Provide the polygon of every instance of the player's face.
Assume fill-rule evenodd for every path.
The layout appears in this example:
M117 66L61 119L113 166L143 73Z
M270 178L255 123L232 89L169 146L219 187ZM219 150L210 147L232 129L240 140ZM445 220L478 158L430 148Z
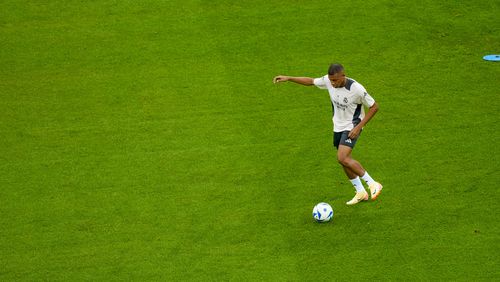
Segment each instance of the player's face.
M346 83L346 79L345 75L343 71L342 71L333 75L329 75L329 78L333 87L338 88L344 87Z

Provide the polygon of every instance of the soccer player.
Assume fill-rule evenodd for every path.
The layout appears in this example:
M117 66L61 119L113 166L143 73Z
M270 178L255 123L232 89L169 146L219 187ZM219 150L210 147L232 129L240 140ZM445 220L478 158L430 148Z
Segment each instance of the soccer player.
M298 77L279 75L273 78L273 82L277 83L289 81L303 85L310 86L314 85L321 89L326 89L329 93L332 105L333 112L333 144L337 149L337 157L338 161L342 166L345 173L355 188L356 193L352 200L348 201L346 205L354 205L362 201L368 200L369 196L360 180L360 176L369 187L372 200L375 200L381 193L383 186L372 178L359 162L355 160L351 157L351 153L361 133L364 126L368 123L378 110L378 105L361 84L345 75L344 68L341 64L331 64L328 70L328 74L320 78ZM364 105L369 109L365 116Z

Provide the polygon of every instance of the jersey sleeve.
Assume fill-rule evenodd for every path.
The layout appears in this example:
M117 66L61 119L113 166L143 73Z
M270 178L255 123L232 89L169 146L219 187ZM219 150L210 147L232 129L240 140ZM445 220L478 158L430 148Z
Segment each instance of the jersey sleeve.
M327 78L327 76L322 76L324 77L316 78L314 80L314 85L321 89L327 89L327 85L326 83L330 81ZM329 81L326 81L327 80Z
M358 83L357 88L356 90L359 97L360 97L361 103L367 107L372 107L375 102L375 100L373 98L366 90L362 85Z

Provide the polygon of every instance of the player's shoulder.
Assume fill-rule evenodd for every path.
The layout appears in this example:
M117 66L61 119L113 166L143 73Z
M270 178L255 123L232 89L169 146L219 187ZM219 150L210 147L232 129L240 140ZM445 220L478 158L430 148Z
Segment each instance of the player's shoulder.
M321 84L325 84L328 78L328 75L323 75L325 76L321 76L316 78L314 78L315 85L316 83Z
M358 88L359 83L355 80L353 78L347 77L346 78L346 82L345 87L347 90L352 91L356 89L357 88Z
M365 88L360 83L353 79L348 77L346 77L346 83L345 88L350 91L359 92L359 91L364 92L365 90Z

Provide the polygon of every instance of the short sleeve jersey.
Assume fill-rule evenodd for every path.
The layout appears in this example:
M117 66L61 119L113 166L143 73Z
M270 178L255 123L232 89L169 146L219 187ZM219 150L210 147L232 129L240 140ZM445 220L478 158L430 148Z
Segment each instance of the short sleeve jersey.
M364 118L365 114L363 105L370 108L376 102L367 92L363 86L356 81L350 78L346 78L346 86L339 88L334 88L329 79L328 74L322 77L314 79L314 84L319 88L328 90L332 104L333 114L333 128L334 132L350 131Z

